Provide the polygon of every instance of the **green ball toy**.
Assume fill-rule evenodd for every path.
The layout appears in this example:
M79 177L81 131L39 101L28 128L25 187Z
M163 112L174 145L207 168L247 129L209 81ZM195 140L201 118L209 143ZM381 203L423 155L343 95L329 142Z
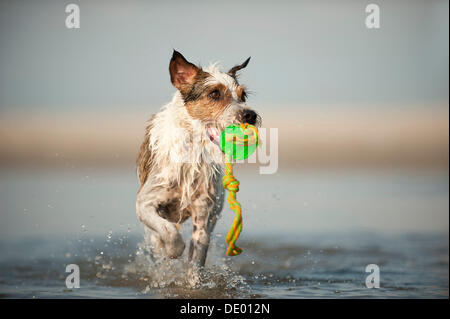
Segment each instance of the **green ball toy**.
M246 123L244 124L233 124L227 127L222 131L221 136L220 145L222 150L228 159L238 160L242 160L246 159L254 153L258 145L258 131L256 127L252 125Z

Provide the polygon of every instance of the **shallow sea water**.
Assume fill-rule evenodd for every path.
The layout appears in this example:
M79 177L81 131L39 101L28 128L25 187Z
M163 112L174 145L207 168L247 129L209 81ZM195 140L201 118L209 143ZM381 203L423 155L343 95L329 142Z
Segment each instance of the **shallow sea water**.
M312 236L308 238L260 238L250 242L242 241L243 254L237 257L223 257L225 247L221 240L214 239L200 286L188 289L186 265L185 259L155 262L147 251L145 242L139 235L120 235L103 238L81 238L74 240L28 240L17 243L2 243L1 249L3 253L0 262L0 297L5 298L342 298L448 298L448 237L437 235L409 235L382 237L371 234L347 235L342 234L334 236ZM369 264L377 264L380 268L381 287L377 289L365 288L365 266ZM65 284L65 267L69 264L78 264L81 280L79 289L66 289Z
M244 250L240 256L225 257L226 245L224 239L234 215L225 208L214 232L201 284L195 288L189 288L187 277L186 250L181 259L155 262L150 256L142 225L138 222L134 210L137 181L133 171L100 172L95 168L82 171L62 172L34 171L30 172L0 171L0 298L449 298L448 173L419 174L364 172L281 174L270 176L236 174L242 183L238 198L243 205L244 228L237 244ZM65 284L67 264L77 264L80 268L80 289L67 289ZM366 275L365 269L371 263L380 267L380 289L368 289L365 285ZM188 244L191 226L188 222L183 228L183 236Z

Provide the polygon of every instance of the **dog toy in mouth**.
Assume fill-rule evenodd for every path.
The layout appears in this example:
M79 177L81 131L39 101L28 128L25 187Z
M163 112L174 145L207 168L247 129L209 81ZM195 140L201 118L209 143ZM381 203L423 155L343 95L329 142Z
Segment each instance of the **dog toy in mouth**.
M228 190L228 198L227 200L231 210L235 212L235 217L232 225L227 235L226 240L228 247L226 254L228 256L234 256L238 255L242 252L241 248L237 247L235 243L239 236L242 229L242 224L241 205L236 199L236 194L239 190L239 182L233 175L231 160L242 160L247 158L254 153L258 144L258 129L254 126L246 123L244 124L234 124L227 127L221 134L221 148L225 155L225 173L223 179L223 185L226 190Z

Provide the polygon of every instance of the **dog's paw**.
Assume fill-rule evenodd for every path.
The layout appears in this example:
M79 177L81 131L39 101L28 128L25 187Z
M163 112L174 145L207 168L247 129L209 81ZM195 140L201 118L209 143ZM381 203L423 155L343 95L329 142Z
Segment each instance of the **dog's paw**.
M166 256L170 258L176 258L180 257L183 253L185 248L185 243L183 239L181 234L178 231L174 225L174 227L175 231L168 232L168 234L165 239L164 242L164 248Z

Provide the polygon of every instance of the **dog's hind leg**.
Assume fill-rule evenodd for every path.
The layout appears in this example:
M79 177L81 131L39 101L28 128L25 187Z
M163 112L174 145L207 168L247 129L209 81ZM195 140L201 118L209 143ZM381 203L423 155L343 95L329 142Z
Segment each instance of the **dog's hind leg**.
M156 245L156 249L163 247L165 255L170 258L177 258L182 255L185 247L185 244L181 235L175 224L162 217L158 214L158 207L165 201L165 194L159 193L154 191L145 191L145 186L144 189L138 194L136 204L137 215L140 221L154 232L152 235L152 245ZM162 202L161 198L164 199Z

